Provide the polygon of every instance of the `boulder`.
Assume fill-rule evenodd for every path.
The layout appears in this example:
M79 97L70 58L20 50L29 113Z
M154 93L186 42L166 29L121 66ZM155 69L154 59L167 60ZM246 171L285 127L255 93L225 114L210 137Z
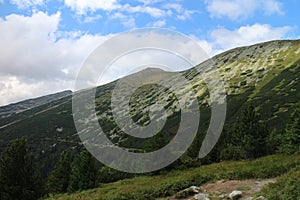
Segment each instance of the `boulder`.
M229 198L232 200L236 200L240 198L241 197L243 193L241 191L235 190L233 191L229 194Z
M175 197L178 198L184 198L191 195L199 193L200 189L199 187L195 186L190 186L190 187L178 192L179 193L176 193Z
M200 188L196 186L191 186L187 189L194 192L195 193L199 193Z
M200 193L195 195L194 194L194 199L197 200L210 200L209 197L209 195L208 194Z

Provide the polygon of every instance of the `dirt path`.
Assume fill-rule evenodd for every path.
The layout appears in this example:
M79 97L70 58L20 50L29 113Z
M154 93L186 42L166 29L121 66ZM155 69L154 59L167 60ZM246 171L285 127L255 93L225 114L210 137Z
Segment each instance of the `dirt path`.
M210 194L209 195L211 200L212 199L226 199L230 193L234 190L238 190L242 192L243 194L240 200L244 200L258 192L265 186L270 183L272 183L276 182L276 179L265 179L263 180L242 180L244 181L238 180L222 180L212 183L207 184L200 187L200 193ZM193 196L191 196L186 198L180 199L183 200L194 200ZM166 199L173 200L177 200L174 195L173 197L172 197ZM226 197L222 198L218 196L223 195L221 194L226 194Z
M219 181L215 183L205 185L201 187L202 191L206 191L206 193L219 195L220 193L224 193L229 194L234 190L238 190L243 192L243 197L240 199L242 200L252 196L254 194L260 191L267 184L276 182L276 179L268 179L264 180L247 180L241 181L237 180L223 181Z

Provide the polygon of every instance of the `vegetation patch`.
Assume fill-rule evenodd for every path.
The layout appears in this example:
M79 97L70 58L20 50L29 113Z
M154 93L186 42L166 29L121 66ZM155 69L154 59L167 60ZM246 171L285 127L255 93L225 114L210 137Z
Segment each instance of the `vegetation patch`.
M184 189L193 185L200 186L213 180L228 179L238 179L265 178L276 177L286 172L295 167L300 165L300 154L288 156L282 155L273 155L250 161L223 162L216 164L207 165L187 170L175 171L160 175L154 176L144 176L118 181L113 183L103 184L98 188L68 195L69 194L63 194L50 197L47 200L52 200L56 199L61 200L91 199L108 200L126 200L153 199L163 197L171 196Z
M278 200L284 199L285 200L293 200L300 199L300 168L299 166L291 170L286 174L281 177L276 183L272 183L267 186L259 193L258 192L258 196L261 195L266 197L267 199Z

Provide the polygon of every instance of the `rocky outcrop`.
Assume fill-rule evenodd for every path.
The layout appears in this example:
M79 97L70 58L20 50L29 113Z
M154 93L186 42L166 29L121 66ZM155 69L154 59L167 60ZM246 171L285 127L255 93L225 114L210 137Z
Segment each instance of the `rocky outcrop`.
M229 195L229 198L232 200L236 200L240 198L241 197L242 197L243 192L241 191L236 190L232 191Z

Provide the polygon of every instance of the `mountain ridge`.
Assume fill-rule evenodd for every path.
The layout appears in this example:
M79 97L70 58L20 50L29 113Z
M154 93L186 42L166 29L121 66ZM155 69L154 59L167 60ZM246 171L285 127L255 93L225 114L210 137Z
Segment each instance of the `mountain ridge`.
M225 127L230 126L248 104L253 104L256 110L263 114L263 120L267 123L271 130L275 129L282 131L293 109L293 105L300 100L300 80L300 40L290 40L286 41L272 41L249 46L232 49L217 55L212 58L224 82L227 96L227 118ZM4 149L10 141L25 136L31 149L39 162L44 176L53 166L62 151L69 150L77 153L82 147L82 143L78 136L77 131L74 125L72 109L72 96L68 95L34 108L0 119L0 127L0 152ZM112 142L134 151L149 151L160 148L162 144L167 144L169 139L173 137L177 130L179 121L178 114L178 104L170 91L153 86L144 86L133 95L131 105L131 116L135 123L142 125L147 124L150 120L147 114L147 107L157 100L164 102L167 113L168 122L160 134L148 140L136 140L126 135L119 129L114 121L110 106L111 95L116 81L97 87L95 104L99 123ZM199 138L203 138L204 133L207 128L210 116L211 103L209 97L209 92L200 73L216 73L211 66L206 66L208 62L204 62L194 67L181 72L189 81L198 97L202 121L199 125ZM183 87L177 91L184 94L187 88ZM77 91L73 95L79 95L87 90Z
M42 96L39 97L26 99L21 101L17 102L2 106L0 106L0 118L3 118L8 117L14 114L20 113L33 108L46 104L64 97L72 94L72 91L70 90L66 90L64 91L55 93Z

